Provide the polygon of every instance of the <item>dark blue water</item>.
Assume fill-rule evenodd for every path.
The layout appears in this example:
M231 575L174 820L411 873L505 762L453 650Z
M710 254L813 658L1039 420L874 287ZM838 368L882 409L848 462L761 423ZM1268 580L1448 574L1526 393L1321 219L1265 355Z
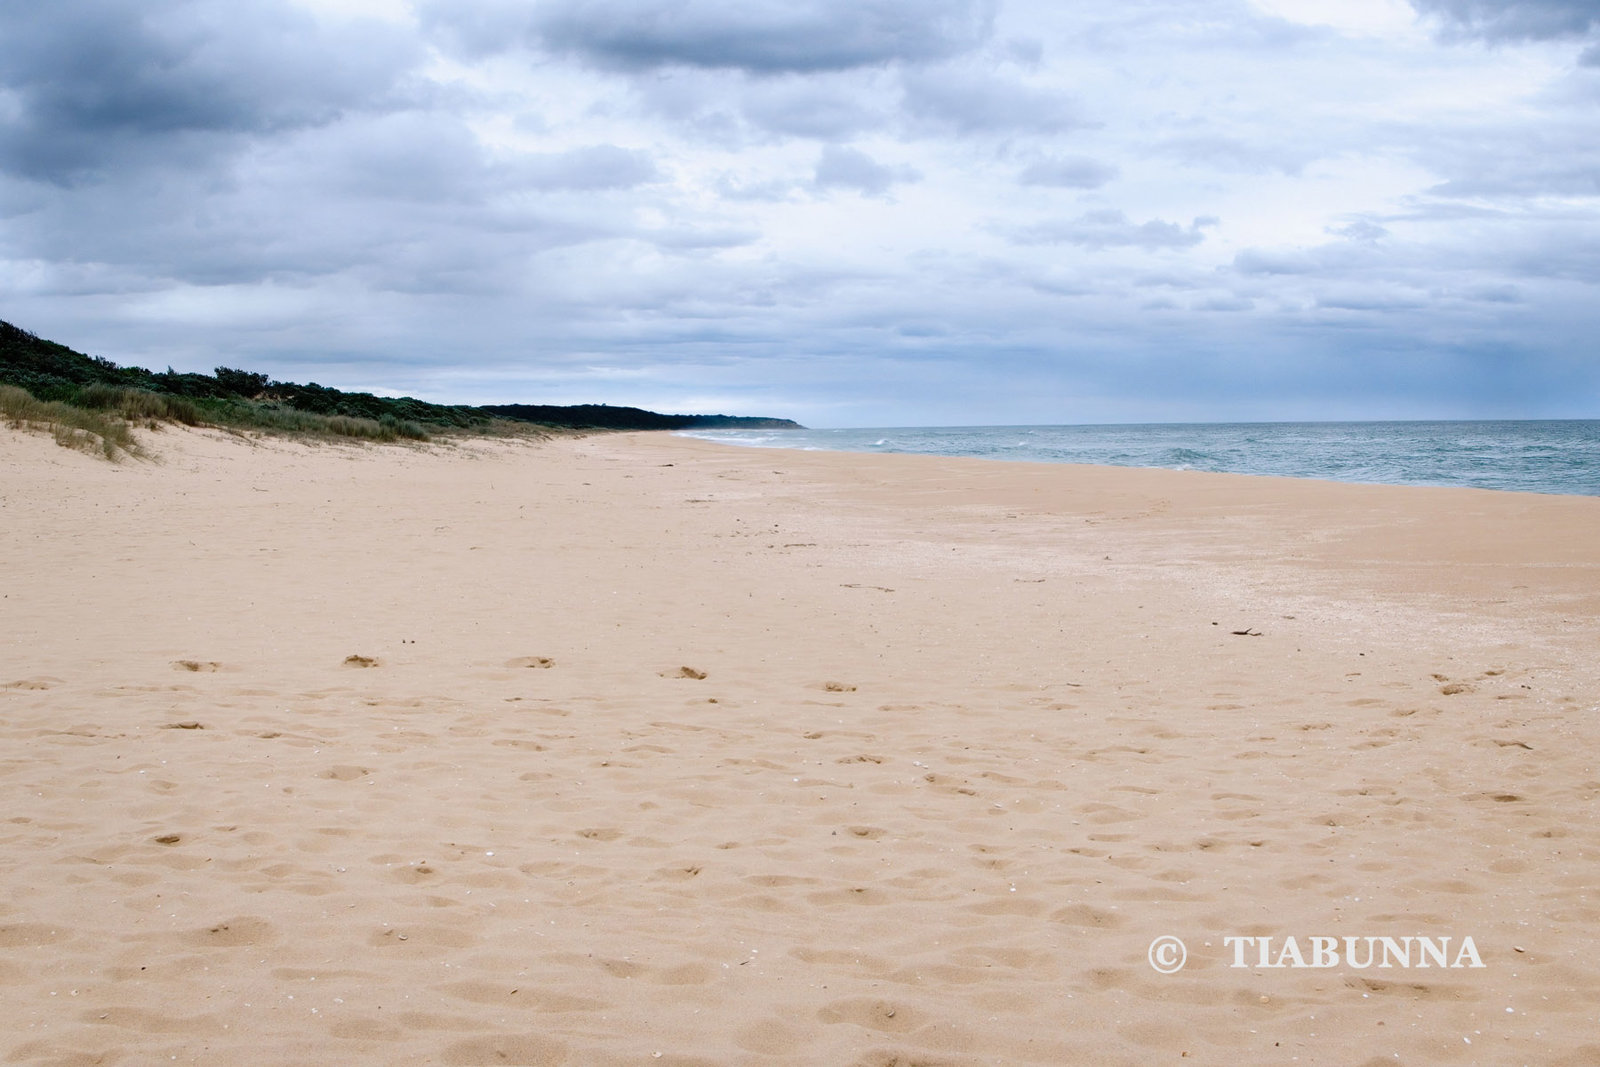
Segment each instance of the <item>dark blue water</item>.
M729 430L692 431L687 436L753 446L867 452L900 452L1010 460L1168 468L1312 478L1354 482L1465 487L1600 496L1600 420L1520 421L1181 424L1002 427L954 427L763 431Z

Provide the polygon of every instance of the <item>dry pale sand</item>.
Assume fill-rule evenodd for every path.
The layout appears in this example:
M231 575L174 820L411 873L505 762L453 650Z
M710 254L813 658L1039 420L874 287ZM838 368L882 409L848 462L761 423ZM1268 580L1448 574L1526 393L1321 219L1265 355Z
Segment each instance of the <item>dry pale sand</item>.
M0 1062L48 1064L563 1064L1600 1063L1600 767L1600 499L1341 485L1188 473L744 450L649 434L438 449L309 447L173 430L149 436L162 461L110 464L8 431L0 447ZM1482 969L1233 966L1225 936L1472 936ZM1146 948L1164 934L1188 943L1184 970L1157 974Z

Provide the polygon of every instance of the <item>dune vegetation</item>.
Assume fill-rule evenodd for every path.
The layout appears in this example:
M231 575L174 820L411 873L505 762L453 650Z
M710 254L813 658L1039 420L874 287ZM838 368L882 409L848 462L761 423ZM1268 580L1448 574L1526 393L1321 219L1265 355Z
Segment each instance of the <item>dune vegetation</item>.
M540 435L561 431L677 430L693 427L798 427L790 420L720 415L668 415L633 407L592 404L566 406L514 404L480 406L435 404L409 397L384 397L323 386L273 380L265 374L218 365L212 374L123 366L103 358L87 355L0 320L0 417L11 426L47 429L64 445L101 453L110 458L139 452L131 428L177 424L320 439L366 442L423 442L445 435Z
M140 452L132 429L172 423L317 438L372 442L426 441L439 435L529 432L532 425L498 417L467 406L433 404L411 398L388 398L307 384L272 381L267 375L220 366L211 375L121 366L47 340L0 320L0 416L9 426L47 430L63 445L98 452L109 458Z

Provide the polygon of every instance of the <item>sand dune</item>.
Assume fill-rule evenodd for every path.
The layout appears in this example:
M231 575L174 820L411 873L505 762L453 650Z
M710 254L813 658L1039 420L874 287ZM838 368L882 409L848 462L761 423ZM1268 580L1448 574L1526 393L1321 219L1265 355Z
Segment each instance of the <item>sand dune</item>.
M1600 825L1600 499L1356 486L1201 474L744 450L649 434L420 450L311 447L171 429L149 437L160 462L107 464L16 433L0 437L0 1056L13 1063L734 1064L1599 1063ZM1224 937L1473 937L1483 968L1236 965ZM1188 946L1183 970L1162 975L1147 960L1152 940L1170 934Z

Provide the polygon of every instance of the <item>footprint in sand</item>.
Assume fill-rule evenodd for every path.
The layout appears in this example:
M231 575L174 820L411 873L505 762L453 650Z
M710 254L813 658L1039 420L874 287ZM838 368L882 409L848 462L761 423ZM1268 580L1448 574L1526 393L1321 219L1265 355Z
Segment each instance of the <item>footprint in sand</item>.
M401 883L414 885L429 880L436 872L436 868L426 863L418 863L416 864L407 864L395 869L393 873L393 878Z
M1436 682L1443 683L1439 691L1444 695L1454 695L1473 692L1474 688L1471 684L1463 682L1454 682L1446 675L1435 672L1429 676Z
M66 931L50 925L37 923L15 923L0 926L0 948L31 947L52 944L65 939Z
M660 676L665 678L703 680L708 677L707 672L688 666L681 666L673 670L659 671Z
M922 1023L920 1014L904 1005L890 1001L852 998L833 1002L818 1010L816 1018L826 1024L848 1023L868 1029L885 1032L903 1032L913 1029Z
M402 944L411 949L425 949L437 947L450 948L466 948L476 943L476 938L464 931L443 926L418 926L405 928L389 927L375 932L366 940L369 946L399 948Z
M631 960L613 958L595 960L599 968L615 978L630 979L641 975L646 972L644 966Z
M686 881L697 877L703 869L700 865L691 864L689 865L660 868L655 873L655 879L666 881Z
M174 660L171 665L174 670L188 672L216 672L221 669L221 664L215 661L186 660Z
M505 662L504 666L508 668L543 669L548 669L554 667L554 660L548 657L538 656L528 656L511 659Z
M510 747L530 751L547 751L547 746L538 742L513 738L500 738L492 742L493 746Z
M708 984L716 977L716 973L710 965L703 963L688 963L662 969L651 975L647 976L647 980L658 985L670 985L679 986Z
M204 725L197 721L190 720L188 721L174 722L162 725L162 729L186 730L200 730L205 729Z
M568 1047L563 1043L538 1034L500 1035L475 1038L455 1042L443 1050L439 1062L452 1067L460 1065L506 1064L534 1067L564 1063L568 1061Z
M212 926L190 933L185 937L189 943L204 947L233 947L257 945L275 938L274 925L264 918L249 916L230 918Z
M374 668L380 665L379 661L375 658L355 654L346 657L343 661L343 666L353 668Z
M968 796L976 796L977 792L962 780L935 773L929 773L923 776L922 780L944 792Z
M852 826L847 828L847 832L853 837L871 840L875 840L884 836L887 831L879 827L867 826Z
M32 678L22 679L4 684L1 688L19 690L47 690L61 684L61 679L48 676L37 676Z
M622 836L622 831L612 828L590 828L577 831L578 836L591 840L606 841L612 841Z
M474 1003L500 1007L514 1007L543 1012L594 1012L605 1011L609 1005L603 1000L532 987L525 983L501 982L468 979L435 987L447 995Z
M1126 919L1116 912L1082 903L1078 903L1057 909L1048 916L1049 921L1087 929L1118 929L1126 925Z
M867 906L880 906L892 903L893 897L876 888L861 886L850 887L807 894L807 899L818 906L842 905Z
M1412 982L1396 982L1362 977L1346 976L1343 982L1347 987L1372 993L1429 1001L1454 1001L1467 999L1467 991L1459 985Z
M321 773L319 777L341 781L352 781L370 774L370 769L353 765L337 765Z
M740 1048L764 1057L792 1055L805 1049L808 1040L805 1032L789 1024L786 1020L773 1016L743 1027L735 1036L735 1043Z
M332 1023L329 1028L330 1035L336 1038L366 1041L400 1041L406 1036L406 1032L401 1028L369 1019L349 1019Z

